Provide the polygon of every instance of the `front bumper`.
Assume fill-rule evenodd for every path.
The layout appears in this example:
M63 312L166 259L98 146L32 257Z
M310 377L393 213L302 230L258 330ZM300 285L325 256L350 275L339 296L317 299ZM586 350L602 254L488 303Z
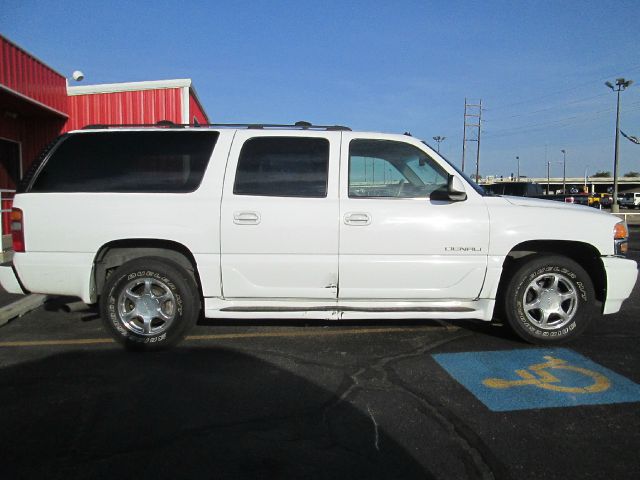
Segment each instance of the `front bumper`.
M16 273L13 267L12 261L6 263L0 264L0 283L6 292L14 294L26 294L19 281Z
M607 283L606 296L604 305L603 314L608 314L615 313L619 311L624 300L629 297L635 285L638 275L638 267L636 261L618 257L602 257L602 261L605 269Z

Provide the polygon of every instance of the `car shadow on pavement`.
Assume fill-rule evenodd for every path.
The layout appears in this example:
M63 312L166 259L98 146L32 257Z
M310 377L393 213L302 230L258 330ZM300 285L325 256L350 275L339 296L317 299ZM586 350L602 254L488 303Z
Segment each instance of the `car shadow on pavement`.
M126 353L116 349L82 350L48 356L40 360L6 367L0 371L1 478L213 478L217 479L320 478L431 478L418 462L375 425L367 415L339 397L350 385L341 375L326 375L318 365L310 370L313 383L266 361L228 349L212 348L178 348L170 351L150 354Z

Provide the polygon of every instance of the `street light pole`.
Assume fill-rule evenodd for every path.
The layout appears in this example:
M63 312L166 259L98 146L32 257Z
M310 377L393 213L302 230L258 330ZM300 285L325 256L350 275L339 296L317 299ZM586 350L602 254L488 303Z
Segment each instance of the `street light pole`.
M585 191L587 186L587 182L588 176L587 178L587 173L589 166L588 164L585 168L584 179L584 183Z
M611 208L612 213L616 213L619 212L619 207L617 202L618 194L618 178L619 156L619 135L620 129L619 125L620 115L620 92L623 91L633 83L633 80L627 80L623 78L618 78L616 81L615 86L609 82L605 82L605 85L613 91L617 92L616 126L614 162L614 171L613 173L614 177L613 200Z
M551 194L550 193L550 161L547 161L547 195Z
M559 161L547 161L547 195L551 194L550 193L550 166L552 163L557 164L562 163Z
M563 149L561 151L563 155L563 194L566 194L566 151L567 150Z
M437 151L439 154L439 149L440 143L446 139L446 137L442 136L435 136L434 135L433 140L437 142Z
M519 156L516 156L517 164L517 180L519 183L520 179L520 161Z

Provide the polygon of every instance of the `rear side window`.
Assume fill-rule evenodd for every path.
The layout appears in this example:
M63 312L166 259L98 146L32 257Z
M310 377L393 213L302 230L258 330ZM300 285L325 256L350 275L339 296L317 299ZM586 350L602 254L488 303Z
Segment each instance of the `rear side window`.
M306 197L317 198L326 197L327 189L329 158L329 140L321 138L286 137L256 137L246 141L242 148L239 158L234 187L234 194L241 195L273 196L284 197Z
M71 135L59 145L37 176L31 188L32 192L157 192L180 193L191 192L199 187L218 137L218 132L147 131L143 132L127 132L87 133Z

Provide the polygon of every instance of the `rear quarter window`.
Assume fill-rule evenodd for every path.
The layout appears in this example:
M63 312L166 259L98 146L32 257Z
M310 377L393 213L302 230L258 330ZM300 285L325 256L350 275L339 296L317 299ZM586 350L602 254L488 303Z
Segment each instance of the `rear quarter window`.
M195 191L200 185L218 136L217 132L148 131L144 132L99 132L70 135L58 145L37 175L29 191L36 192L150 192L183 193Z

